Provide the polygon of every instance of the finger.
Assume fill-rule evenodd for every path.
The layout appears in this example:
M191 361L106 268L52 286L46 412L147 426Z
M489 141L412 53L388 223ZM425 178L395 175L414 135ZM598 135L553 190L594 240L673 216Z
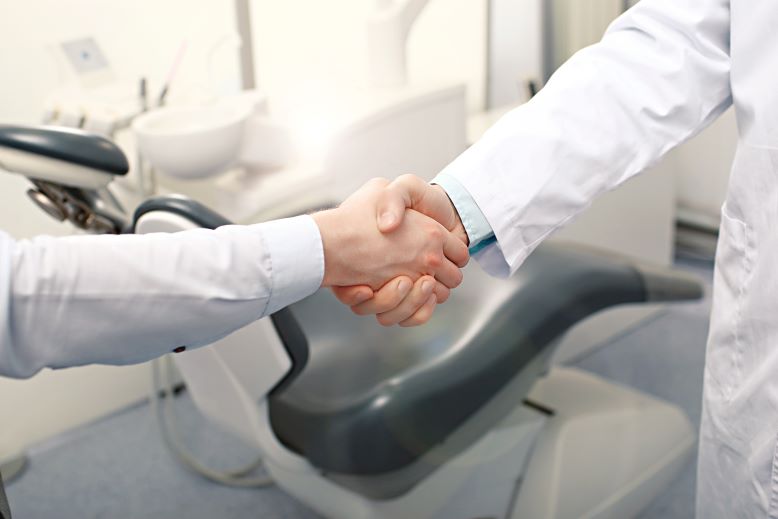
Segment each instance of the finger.
M408 327L417 326L426 323L432 317L437 303L435 294L432 294L422 307L411 317L399 323L400 327Z
M429 268L428 273L432 274L436 279L448 288L451 289L455 288L461 284L463 278L463 274L458 266L444 257L441 259L428 260L428 266Z
M407 207L412 208L420 204L431 187L429 183L417 176L412 174L404 174L390 182L388 188L396 190L407 200Z
M438 281L436 279L436 285L434 291L438 304L441 304L447 301L451 293L450 289Z
M399 227L402 222L406 208L409 207L408 202L401 192L395 189L386 188L379 196L376 207L377 224L379 229L382 233L388 233L393 231Z
M374 177L366 182L365 186L369 186L372 189L379 189L387 187L391 182L387 179L383 177Z
M430 276L423 276L417 280L408 296L403 299L397 307L386 312L377 314L377 321L384 326L389 326L397 324L410 318L421 309L431 296L434 297L433 291L435 286L435 280Z
M444 253L447 258L461 268L467 265L469 258L469 253L467 245L454 235L448 232L444 239L443 248Z
M390 183L388 190L397 192L405 199L407 208L415 210L435 220L449 230L453 230L459 220L456 209L445 191L438 185L431 185L415 175L402 175Z
M352 306L352 311L358 315L368 315L384 313L393 309L400 305L412 289L413 283L411 279L405 276L400 276L387 283L376 292L372 298L358 305Z
M349 286L343 287L333 286L331 289L336 298L342 303L348 306L358 305L374 297L373 291L369 286L361 285Z

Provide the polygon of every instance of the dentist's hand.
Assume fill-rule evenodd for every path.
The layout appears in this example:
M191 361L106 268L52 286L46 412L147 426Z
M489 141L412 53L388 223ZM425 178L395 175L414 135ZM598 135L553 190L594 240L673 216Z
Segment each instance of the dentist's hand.
M421 212L435 219L465 243L469 242L467 235L457 212L444 190L439 186L430 185L415 175L403 175L386 186L379 197L376 216L379 228L383 232L390 232L402 224L406 210L411 209ZM361 315L376 314L379 322L383 324L391 324L400 323L402 327L425 323L431 316L433 309L427 305L419 282L411 290L407 284L402 284L399 279L388 283L377 292L366 286L334 287L333 291L341 302L351 307L354 312ZM449 289L439 283L434 288L438 303L444 302L449 296Z
M465 245L469 245L469 239L457 211L443 188L437 185L431 185L415 175L407 174L399 177L387 185L378 200L377 216L379 229L384 233L393 231L402 223L406 209L412 209L428 216L437 221L461 240Z
M341 286L364 285L374 290L383 286L390 280L399 276L405 276L411 280L416 280L425 275L431 276L448 288L454 288L460 284L463 277L459 268L468 262L468 253L466 245L436 221L415 211L409 211L389 230L382 232L376 222L377 208L383 191L390 183L384 179L375 179L368 182L336 209L315 213L313 217L321 232L325 259L325 271L322 286Z

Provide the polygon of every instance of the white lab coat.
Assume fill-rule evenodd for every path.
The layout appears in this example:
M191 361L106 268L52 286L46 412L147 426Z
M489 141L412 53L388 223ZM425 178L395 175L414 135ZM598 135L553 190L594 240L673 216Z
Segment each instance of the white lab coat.
M476 256L493 273L504 274L514 271L541 240L587 207L594 198L647 168L668 150L698 132L734 102L741 136L722 219L715 274L713 312L707 353L698 470L697 516L701 518L778 518L778 256L778 3L747 0L643 0L611 26L602 42L580 52L564 65L534 100L507 115L477 143L445 169L465 186L492 226L498 242Z
M103 236L44 237L16 242L0 231L0 376L28 377L44 367L65 367L91 363L126 364L152 359L183 345L190 348L208 344L251 322L316 292L322 281L325 262L318 227L309 215L249 226L227 226L214 230L194 230L171 234Z

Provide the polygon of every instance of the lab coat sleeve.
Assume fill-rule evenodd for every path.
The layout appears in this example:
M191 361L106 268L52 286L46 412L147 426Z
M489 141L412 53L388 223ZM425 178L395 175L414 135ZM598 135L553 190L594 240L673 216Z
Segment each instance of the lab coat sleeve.
M657 161L664 153L704 128L731 104L729 44L730 13L728 0L643 0L611 24L602 41L577 53L562 66L533 100L507 114L476 143L442 171L456 178L470 193L495 233L497 242L473 255L489 272L497 276L513 273L544 238L589 206L598 195L612 189Z
M171 234L104 236L41 237L31 240L15 241L0 232L0 375L26 377L45 367L57 368L91 363L120 364L143 362L182 346L190 348L208 344L257 319L313 293L321 284L324 266L322 246L317 224L308 215L250 226L227 226L214 230L194 230Z

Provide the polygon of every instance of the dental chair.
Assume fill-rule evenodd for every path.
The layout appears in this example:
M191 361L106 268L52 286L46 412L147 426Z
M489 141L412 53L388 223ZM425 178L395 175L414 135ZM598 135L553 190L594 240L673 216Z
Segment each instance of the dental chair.
M623 518L635 516L670 484L688 459L695 442L694 428L678 407L574 368L549 366L549 358L564 333L590 315L617 305L694 300L702 295L700 283L676 271L647 266L576 246L543 244L513 277L506 280L491 278L474 265L467 266L463 282L425 327L383 329L370 319L355 316L325 289L210 346L172 356L198 408L210 419L261 450L267 470L280 487L326 517L342 519L477 519ZM104 233L109 221L113 232L171 232L200 227L215 228L230 222L194 201L177 196L147 199L124 221L105 189L113 176L126 171L126 159L116 146L95 136L56 129L0 127L0 167L27 177L37 186L30 196L55 216L69 219L82 228ZM69 211L65 201L44 199L63 190L83 213Z

